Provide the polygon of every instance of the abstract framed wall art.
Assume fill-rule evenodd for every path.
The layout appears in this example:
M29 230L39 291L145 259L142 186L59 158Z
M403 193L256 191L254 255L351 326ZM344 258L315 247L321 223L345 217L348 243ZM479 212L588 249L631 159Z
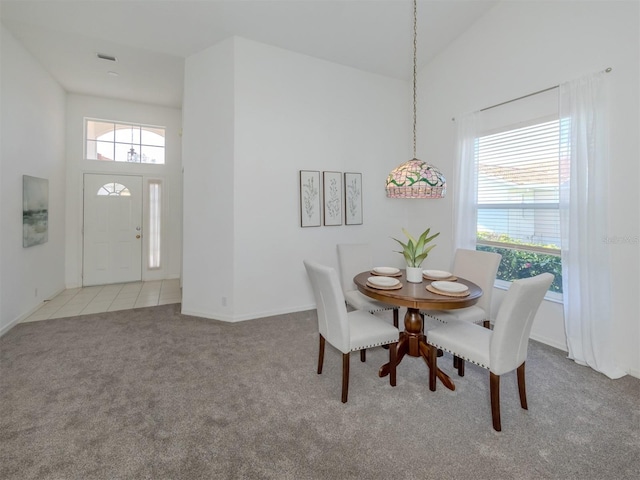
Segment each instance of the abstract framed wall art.
M321 207L320 184L320 171L311 171L301 170L299 179L300 197L301 227L321 226Z
M359 225L363 223L362 200L362 173L344 173L345 195L345 225Z
M324 226L337 226L342 225L343 220L342 219L342 176L341 172L324 171L323 174L323 188L324 210Z
M23 247L25 248L45 243L48 241L48 180L41 178L23 175Z

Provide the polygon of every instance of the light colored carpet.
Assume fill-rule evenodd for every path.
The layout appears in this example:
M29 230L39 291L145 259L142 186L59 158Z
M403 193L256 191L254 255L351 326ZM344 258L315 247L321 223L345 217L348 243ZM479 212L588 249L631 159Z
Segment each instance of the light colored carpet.
M426 366L421 359L406 357L398 369L398 386L393 388L376 374L380 365L386 362L388 352L380 348L369 351L366 364L352 354L349 403L340 403L341 354L328 346L323 375L316 375L317 339L315 310L232 324L181 315L177 304L20 324L0 339L0 478L5 479L389 479L619 479L640 477L640 380L629 377L614 381L566 359L563 352L531 341L527 365L528 411L520 409L515 374L506 375L502 382L502 433L492 431L487 371L468 363L465 378L455 376L448 354L438 360L458 386L453 392L441 387L430 393Z

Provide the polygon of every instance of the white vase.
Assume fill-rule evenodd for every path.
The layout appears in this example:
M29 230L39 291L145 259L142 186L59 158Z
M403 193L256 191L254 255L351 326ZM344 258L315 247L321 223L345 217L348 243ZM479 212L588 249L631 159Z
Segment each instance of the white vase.
M411 267L407 266L406 269L406 277L408 282L415 283L421 283L422 281L422 274L423 270L422 267Z

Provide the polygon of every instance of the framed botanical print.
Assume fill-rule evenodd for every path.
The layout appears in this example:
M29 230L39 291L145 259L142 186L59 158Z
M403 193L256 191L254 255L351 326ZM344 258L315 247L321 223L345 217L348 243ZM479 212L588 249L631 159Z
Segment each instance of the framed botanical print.
M362 173L344 173L345 195L345 225L359 225L363 223L362 200Z
M342 225L342 176L341 172L324 171L323 174L323 189L324 211L324 226L335 226Z
M301 170L299 178L300 200L301 227L321 226L321 208L320 185L320 171L311 171Z

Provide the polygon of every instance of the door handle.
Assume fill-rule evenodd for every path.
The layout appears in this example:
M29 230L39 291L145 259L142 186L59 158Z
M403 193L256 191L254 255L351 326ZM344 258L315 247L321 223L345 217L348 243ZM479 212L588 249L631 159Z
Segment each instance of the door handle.
M140 233L139 235L138 233L136 236L136 239L140 239L141 237Z

